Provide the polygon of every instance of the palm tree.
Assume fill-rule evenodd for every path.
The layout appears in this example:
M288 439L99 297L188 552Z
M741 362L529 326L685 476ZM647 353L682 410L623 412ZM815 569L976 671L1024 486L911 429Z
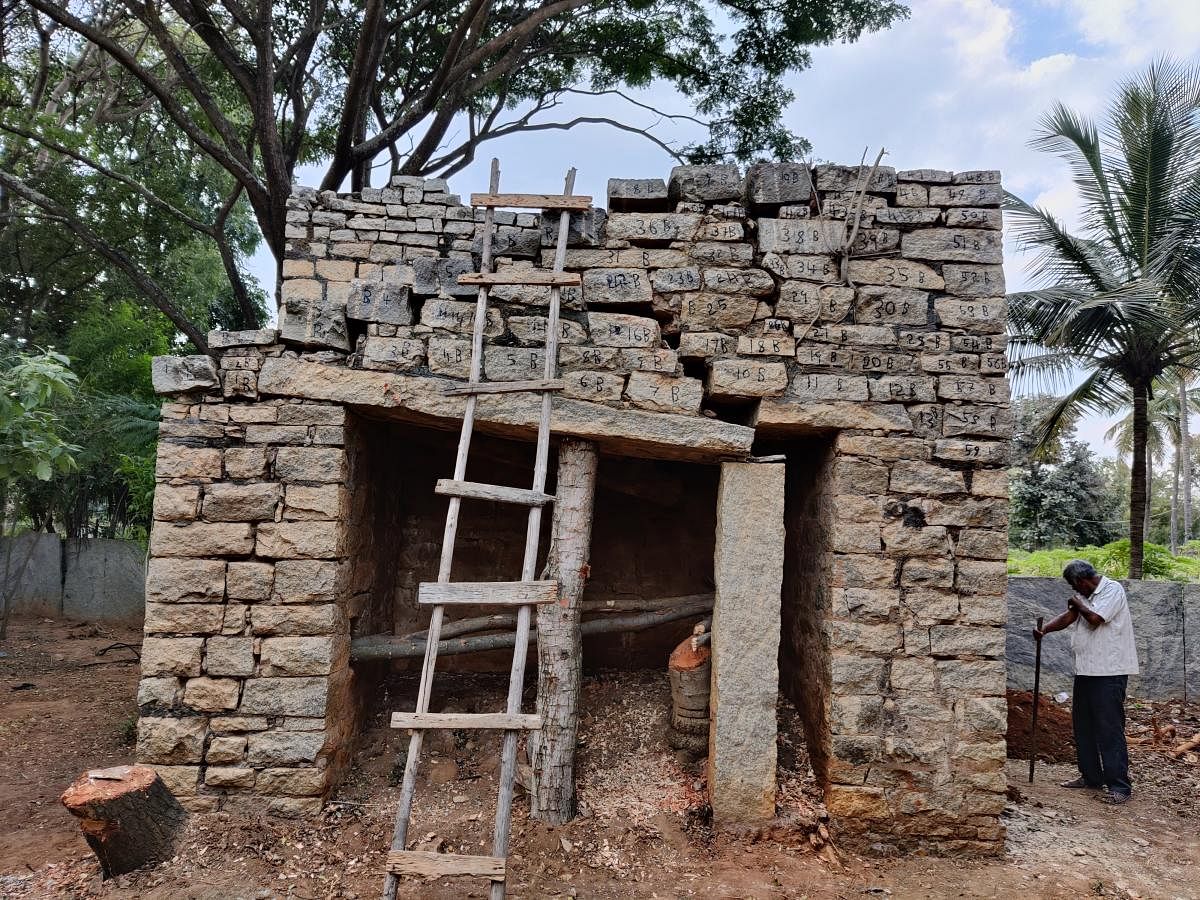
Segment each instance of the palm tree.
M1200 303L1200 69L1164 60L1120 84L1102 128L1060 103L1044 116L1031 146L1062 156L1069 164L1083 204L1079 232L1073 235L1048 212L1009 194L1005 205L1020 246L1033 254L1029 271L1038 289L1010 294L1011 370L1018 389L1025 380L1062 392L1041 426L1041 439L1050 439L1069 413L1131 411L1130 536L1130 577L1141 578L1147 498L1148 407L1156 386L1168 373L1190 375L1200 356L1195 324Z

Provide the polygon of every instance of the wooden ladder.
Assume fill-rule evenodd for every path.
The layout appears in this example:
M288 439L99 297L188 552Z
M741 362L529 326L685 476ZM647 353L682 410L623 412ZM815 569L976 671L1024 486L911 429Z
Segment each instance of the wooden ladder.
M453 478L438 480L436 492L449 498L437 583L420 583L417 602L433 606L415 712L392 714L391 727L412 729L388 864L383 898L394 900L400 875L427 877L472 876L491 879L491 900L502 900L505 894L506 864L519 732L540 729L540 717L520 713L533 605L558 601L558 582L535 580L543 508L555 498L545 493L553 392L563 389L563 382L556 377L560 319L561 287L580 285L580 275L564 272L570 213L590 208L591 196L572 196L576 170L567 171L564 195L499 194L499 162L492 159L489 194L472 194L471 205L485 208L480 273L459 276L459 283L478 285L469 382L449 389L446 394L467 396ZM405 850L424 729L503 729L504 735L492 855L479 856ZM445 606L449 604L493 604L517 607L516 638L512 660L506 710L502 713L460 714L428 712ZM465 476L478 395L509 392L532 392L541 394L533 483L530 490L465 481ZM531 381L481 382L483 343L490 290L493 285L550 285L543 379ZM521 580L513 582L451 582L451 574L460 508L463 499L497 501L529 507ZM510 207L561 210L553 271L520 269L491 272L496 207Z

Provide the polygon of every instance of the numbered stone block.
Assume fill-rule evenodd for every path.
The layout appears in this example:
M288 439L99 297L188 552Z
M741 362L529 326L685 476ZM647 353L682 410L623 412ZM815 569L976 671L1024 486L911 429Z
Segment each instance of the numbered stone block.
M902 183L897 186L895 202L897 207L920 208L929 207L929 189L922 184Z
M539 229L510 226L500 226L495 229L492 244L492 256L504 256L518 258L535 258L539 255L541 247L541 234ZM478 255L482 253L482 231L480 230L474 240L472 246L472 253Z
M901 182L910 181L943 184L947 184L952 181L953 175L950 171L930 169L915 169L911 170L902 170L897 173L897 179Z
M878 210L875 214L875 221L879 224L909 226L916 226L929 225L937 222L941 219L942 210L935 208L899 207Z
M532 348L486 346L484 350L484 371L489 381L503 381L534 380L542 378L544 374L545 352L543 348Z
M917 367L916 357L910 354L888 352L881 350L872 350L852 349L849 355L848 370L858 372L902 373L915 371Z
M700 269L693 267L685 267L683 268L668 268L660 269L651 273L651 283L654 291L662 293L698 291L701 287Z
M425 302L422 307L420 319L421 324L436 329L462 334L473 334L476 304L468 302L436 298ZM485 338L494 338L504 333L504 321L498 309L489 306L484 333Z
M699 228L696 234L696 239L701 241L732 242L745 240L745 230L742 222L730 221L704 222Z
M759 250L765 253L804 254L830 254L839 250L844 244L848 234L845 222L825 219L795 220L772 218L758 218Z
M633 372L629 377L625 392L626 397L635 407L659 412L681 414L694 414L699 411L703 395L703 388L699 379L669 376L656 373L642 372Z
M897 176L895 168L884 166L879 167L871 178L872 166L865 165L859 166L821 165L816 167L816 186L819 191L858 191L865 185L867 191L875 193L895 193L897 185Z
M719 266L729 267L748 266L753 263L754 255L754 249L750 244L736 243L725 243L704 241L693 244L687 248L688 256L693 259Z
M369 336L364 343L362 349L362 367L365 369L387 371L408 371L423 365L426 359L426 348L424 342L416 339Z
M947 326L965 328L978 332L1000 332L1004 330L1007 311L1006 301L1002 296L989 298L940 298L935 301L935 310L942 324Z
M653 298L649 273L639 269L619 268L621 269L596 269L585 271L582 277L583 299L587 306L645 304L649 304Z
M1007 344L1007 335L1001 334L949 334L949 347L952 352L1001 354L1005 351Z
M873 260L863 259L850 259L848 267L849 276L852 283L915 289L931 291L944 289L945 285L943 278L932 268L923 264L900 259Z
M943 399L1002 404L1009 402L1009 391L1007 382L1002 378L983 378L963 376L943 376L938 381L938 396Z
M811 200L813 180L807 166L802 163L759 163L749 167L746 178L746 198L752 207L792 204L807 204Z
M561 346L559 350L559 367L561 371L586 370L614 370L619 368L618 357L619 350L611 347L579 346Z
M736 352L737 346L737 338L719 332L689 331L681 334L678 354L679 358L708 358L730 356Z
M219 386L217 366L212 358L206 355L183 356L155 356L152 361L152 382L154 391L159 394L169 394L211 389Z
M854 289L838 286L824 286L809 282L789 280L780 285L780 295L774 311L777 316L784 317L795 323L814 323L819 320L834 321L842 319L847 313L854 298Z
M645 349L621 349L617 351L617 363L623 369L631 371L644 371L657 372L665 374L674 374L678 365L678 358L675 350L647 348Z
M870 324L888 323L893 324L922 325L928 323L928 293L920 290L879 286L863 286L858 289L855 305L855 319L857 323Z
M472 353L470 341L448 338L432 337L428 344L428 364L432 374L464 379L469 378Z
M758 308L758 301L753 297L708 293L685 295L681 305L681 320L691 328L739 329L748 326L753 320Z
M950 351L950 334L936 331L912 331L899 329L899 346L905 350L918 350L931 352Z
M820 401L831 400L864 401L869 398L868 378L862 377L847 376L832 374L806 373L797 373L792 379L788 389L789 394L801 399Z
M952 177L951 181L955 184L997 184L1001 183L1001 172L998 170L972 170L955 173Z
M721 165L691 166L685 165L673 167L668 182L668 195L670 202L706 202L739 199L743 193L743 177L737 165Z
M739 355L764 356L779 356L794 357L796 346L795 338L785 335L742 336L738 338L737 351Z
M980 357L980 370L983 374L1004 375L1008 369L1008 362L1004 354L982 354Z
M909 232L904 235L901 243L902 253L906 258L942 261L1001 264L1003 258L1001 237L999 233L976 229L931 228Z
M945 214L945 223L947 227L976 228L995 230L1000 230L1003 224L1002 212L998 209L964 208L953 208L947 210Z
M1005 442L988 442L946 439L936 441L933 454L935 458L955 462L977 463L981 465L997 465L1007 463L1009 455L1009 445Z
M344 304L323 300L285 299L280 306L280 339L285 342L314 347L322 347L344 350L350 349Z
M943 274L946 282L945 291L956 296L979 297L996 297L1005 294L1005 283L1003 267L999 265L968 265L948 263L943 267Z
M850 364L852 354L849 349L835 345L821 344L810 344L803 340L798 330L796 358L799 364L805 368L826 368L847 371Z
M979 371L980 363L980 357L974 354L934 353L921 354L920 365L923 371L936 374L948 375L967 374L974 374Z
M729 399L774 396L784 393L788 385L786 366L782 363L757 362L738 359L714 359L707 376L706 389L709 396L720 399Z
M826 255L782 255L775 253L768 253L763 258L762 267L783 279L796 279L822 283L838 282L841 278L840 267L834 257Z
M659 324L653 319L617 313L588 313L588 324L592 342L601 347L621 347L630 348L659 347L661 339Z
M664 244L676 241L689 241L693 239L701 223L701 216L696 214L683 214L671 213L655 214L615 213L608 218L606 226L606 235L609 240L623 240L635 244Z
M546 344L548 319L544 316L511 316L508 320L509 330L520 345L524 346L535 345L542 345ZM588 336L586 326L573 320L559 318L559 344L582 344L587 342Z
M949 207L977 207L1000 206L1005 193L999 184L977 184L966 185L955 184L947 186L930 187L930 205Z
M598 402L620 401L624 390L626 379L624 375L611 372L582 370L574 372L564 378L563 396L570 398Z
M705 290L717 293L746 295L753 296L767 296L774 291L775 283L770 274L762 269L745 268L711 268L702 270L702 279Z
M932 403L936 401L935 379L930 377L890 375L870 381L870 399L878 401L913 403L911 402Z
M362 280L351 283L346 308L346 318L354 320L397 325L410 325L414 319L409 299L410 290L407 286L385 283L381 281L369 281Z
M586 210L569 212L567 244L570 247L597 247L601 241L607 216L604 210L593 207ZM557 247L562 211L545 210L540 217L540 242L543 247Z
M989 406L973 406L948 404L944 410L942 433L948 437L963 435L995 437L1004 437L1010 435L1012 430L1012 416L1010 410Z
M458 284L457 279L460 274L466 274L476 271L473 262L469 259L443 258L428 256L418 256L411 259L410 263L413 274L412 292L417 295L424 296L444 295L454 297L475 297L478 291L477 287Z
M607 190L608 208L611 213L638 212L654 212L667 211L669 202L667 186L664 180L659 178L643 179L626 179L614 178L608 180Z
M884 325L819 325L809 329L808 338L814 342L839 344L844 345L894 347L897 342L896 328ZM853 293L853 289L844 289Z

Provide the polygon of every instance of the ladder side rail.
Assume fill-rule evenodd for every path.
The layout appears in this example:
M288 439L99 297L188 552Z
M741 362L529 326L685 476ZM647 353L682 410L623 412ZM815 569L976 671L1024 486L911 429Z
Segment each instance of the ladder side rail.
M417 766L425 732L418 730L412 732L395 820L391 851L401 851L405 849L416 785ZM443 605L435 605L432 610L415 712L424 713L428 710L444 612ZM452 496L449 501L440 558L438 582L449 582L452 569L461 498ZM469 381L479 383L482 369L482 344L490 289L485 285L478 290ZM467 397L454 470L454 480L464 480L473 427L477 396L473 394ZM489 207L484 210L480 271L489 271L492 264L492 242L494 227L494 209ZM395 900L398 883L398 876L390 871L385 878L383 900ZM489 191L494 194L498 192L500 172L498 158L492 158Z
M499 794L497 805L492 854L506 858L510 833L513 784L515 778L518 731L504 731ZM509 714L519 714L528 650L531 607L523 604L518 610L515 643L506 709ZM553 394L543 393L536 450L533 491L543 492L546 484ZM557 375L557 350L559 341L561 289L556 285L551 287L550 306L544 357L543 378L549 380ZM535 577L543 507L533 507L529 511L522 579L527 582ZM553 270L562 272L565 262L571 211L563 210L560 214L559 230ZM491 900L504 900L505 882L492 882ZM577 171L572 167L566 175L564 194L571 195Z

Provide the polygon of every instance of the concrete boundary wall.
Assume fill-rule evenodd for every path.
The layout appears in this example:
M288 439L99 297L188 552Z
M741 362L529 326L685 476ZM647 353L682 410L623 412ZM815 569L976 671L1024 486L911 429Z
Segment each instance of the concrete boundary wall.
M1130 680L1129 695L1149 699L1171 699L1183 697L1185 683L1188 697L1200 697L1200 584L1153 581L1123 581L1130 602L1141 673ZM1051 618L1063 610L1071 589L1059 578L1011 577L1009 581L1006 647L1008 688L1016 690L1031 690L1033 679L1034 644L1030 631L1039 615ZM1050 635L1043 643L1041 687L1044 692L1070 691L1074 667L1067 633Z
M54 534L33 533L0 539L0 577L6 594L15 587L11 601L11 613L78 619L94 622L141 624L144 614L145 549L137 542L103 539L65 540Z

